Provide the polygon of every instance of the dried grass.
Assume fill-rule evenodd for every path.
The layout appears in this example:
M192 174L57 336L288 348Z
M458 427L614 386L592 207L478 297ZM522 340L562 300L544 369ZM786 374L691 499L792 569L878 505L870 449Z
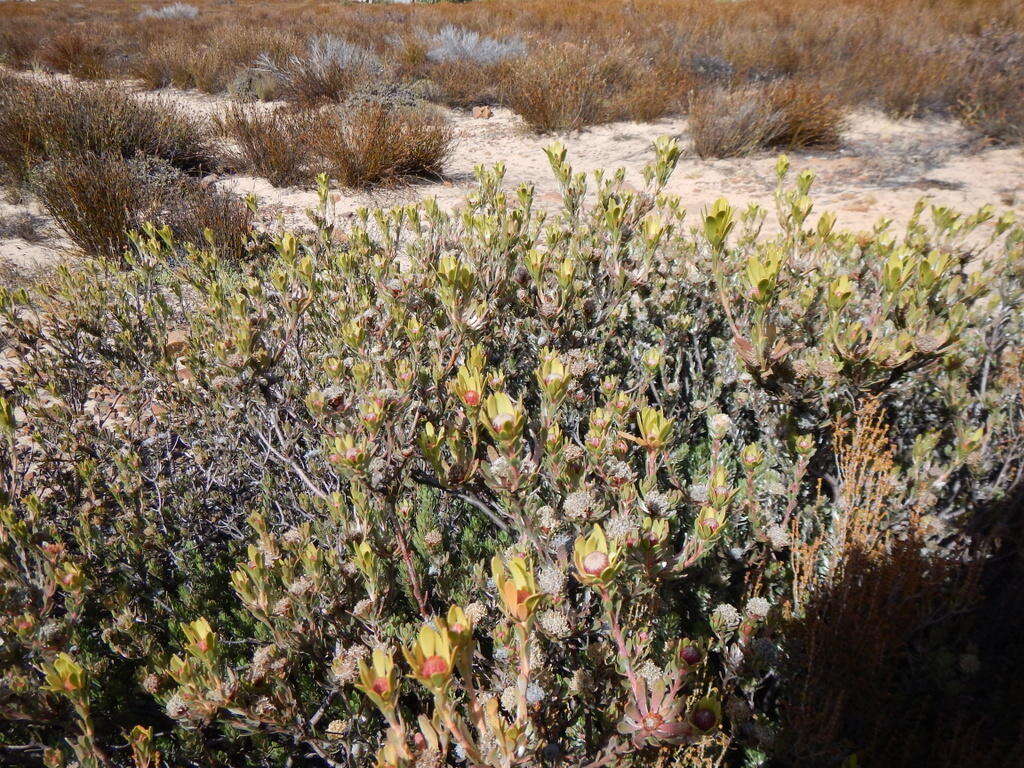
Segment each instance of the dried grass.
M33 188L42 204L75 244L88 253L118 256L129 247L128 233L148 222L169 226L178 241L202 245L209 231L222 258L241 259L251 228L251 212L237 197L211 190L165 163L150 158L126 159L120 155L79 152L54 157L33 174Z
M745 0L741 3L688 0L636 0L627 4L605 0L525 0L514 4L360 5L303 3L299 0L243 0L229 4L197 0L198 15L194 20L136 20L137 8L106 0L80 7L67 3L0 3L0 31L17 21L22 31L1 45L21 67L39 56L39 38L101 24L114 49L108 65L113 69L149 72L148 83L169 83L171 69L175 83L217 92L264 53L282 68L295 56L296 100L310 103L341 99L352 86L350 73L317 73L316 57L307 44L326 34L363 48L401 76L434 81L443 100L456 105L489 102L505 91L542 130L636 116L645 119L683 106L692 87L756 87L773 79L813 83L825 92L841 94L846 103L879 106L896 115L961 114L981 133L1010 142L1020 134L1018 74L988 75L999 62L1017 58L1023 50L1024 11L1015 0L969 0L947 4L921 0L838 0L825 9L815 0ZM601 76L602 59L637 62L644 72L658 74L643 81L629 76L610 82ZM552 51L589 50L590 58L577 69L583 81L574 84ZM514 39L524 40L528 53L510 76L506 48L519 55ZM979 49L990 63L979 78ZM567 104L555 106L561 88ZM270 38L291 40L283 48ZM987 44L998 37L1001 49ZM46 29L42 37L29 29Z
M747 154L758 149L773 148L795 149L811 147L834 148L839 145L845 121L845 111L834 97L812 84L790 81L765 86L713 90L696 93L690 100L690 129L694 150L700 157L732 157Z
M430 108L411 108L372 102L355 108L339 120L323 120L312 140L323 158L325 172L344 186L360 188L418 178L441 178L444 166L453 149L453 132L441 114Z
M203 174L215 168L218 161L209 128L203 121L165 103L132 99L116 86L91 86L53 82L39 83L15 76L0 76L0 165L9 184L23 185L34 167L53 155L83 151L127 157L148 156L159 158L188 173Z
M266 178L277 187L311 183L317 172L315 156L312 140L320 119L315 112L278 109L269 110L250 106L232 105L218 122L222 132L236 144L237 152L232 159L240 168Z

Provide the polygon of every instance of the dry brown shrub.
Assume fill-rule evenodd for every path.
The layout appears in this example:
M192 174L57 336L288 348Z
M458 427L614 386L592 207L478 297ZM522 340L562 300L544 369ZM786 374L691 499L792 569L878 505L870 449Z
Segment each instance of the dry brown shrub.
M972 42L964 55L967 63L964 67L966 73L954 110L965 123L983 136L998 142L1016 143L1024 140L1024 32L1009 32L990 27Z
M758 149L771 148L797 149L811 147L834 148L839 145L845 121L845 111L833 97L813 84L791 81L762 86L705 91L695 94L690 101L690 129L695 152L701 157L730 157L743 155Z
M869 399L860 406L852 418L836 423L834 427L834 446L837 468L838 495L835 501L837 507L836 528L833 539L833 568L842 564L846 550L853 548L869 554L884 546L890 531L887 525L887 517L899 504L898 470L894 460L895 449L890 440L884 409L878 399Z
M128 233L149 221L157 226L168 225L180 242L203 244L208 230L221 256L234 259L242 258L251 228L251 212L238 198L208 188L164 163L150 158L126 159L118 155L81 152L54 157L34 174L34 189L41 203L74 243L87 253L119 256L129 247Z
M311 141L320 119L315 112L278 109L268 110L253 106L232 105L220 119L219 126L225 135L234 141L238 148L233 158L239 167L266 178L276 186L283 186L308 183L316 176L316 156Z
M902 762L929 750L928 735L943 734L946 749L956 743L954 727L963 730L962 736L985 736L983 717L972 722L971 710L952 710L944 723L942 710L920 695L944 686L943 675L956 676L953 669L937 670L935 665L943 647L967 652L967 639L959 632L958 619L978 600L978 569L949 559L922 554L922 541L914 535L873 553L857 546L845 551L834 578L817 582L800 618L788 621L781 631L787 639L791 684L782 702L782 745L785 755L799 765L828 764L858 752L864 764L891 766L935 763Z
M682 101L682 94L686 92L688 80L686 75L676 70L663 70L651 68L641 70L634 79L632 87L614 97L612 111L616 118L644 122L656 120L678 111Z
M852 419L835 425L837 523L824 548L820 535L794 548L794 569L800 573L801 591L780 633L786 639L788 680L781 699L781 736L775 747L785 764L830 764L856 754L864 764L887 766L957 766L970 759L999 760L1024 745L1007 725L1016 717L991 700L982 679L972 680L962 666L986 635L986 607L982 579L987 560L973 552L928 552L918 512L911 509L910 523L896 530L889 523L896 515L907 521L907 510L902 509L902 487L882 403L871 399L860 406ZM1013 685L998 688L1007 699L1016 695Z
M325 172L344 186L363 187L415 178L438 178L442 176L444 165L453 150L453 133L442 114L432 107L404 107L372 102L351 110L340 120L323 120L312 140L318 153L322 154Z
M329 35L312 38L306 48L282 60L276 61L263 57L260 64L272 72L279 81L281 97L299 107L308 108L331 102L340 102L363 84L379 79L383 73L380 63L372 52L345 39Z
M42 42L49 33L48 26L43 24L36 20L19 18L3 19L0 23L0 64L13 69L26 69L30 67Z
M701 158L742 156L767 145L768 139L779 130L780 117L771 111L762 91L748 88L728 90L723 89L698 92L691 97L689 105L689 126L694 151Z
M155 89L173 85L183 88L190 88L194 83L189 66L192 54L188 42L179 38L165 41L157 41L148 46L141 56L134 61L132 67L132 74L143 81L147 87Z
M834 96L813 83L798 81L789 81L774 85L766 90L770 108L780 116L775 133L769 137L767 146L794 149L813 147L829 149L837 147L840 143L842 131L846 122L845 110Z
M1001 143L1019 143L1024 141L1024 76L995 75L989 79L978 82L966 92L958 103L956 109L958 115L965 124L985 137Z
M886 55L880 62L867 62L865 78L874 80L878 101L887 114L898 118L919 117L929 113L946 111L955 104L961 84L957 76L957 67L948 55L924 52L902 52Z
M466 107L497 104L500 100L499 73L504 69L503 65L482 65L464 61L440 62L429 68L429 79L437 88L437 100L452 107Z
M366 70L359 68L332 67L322 70L309 66L308 62L302 59L297 59L274 71L281 83L280 93L282 98L301 108L311 108L330 102L340 102L370 78Z
M505 68L505 78L502 89L504 101L533 129L540 132L575 130L606 119L605 103L606 85L602 68L596 60L596 53L588 47L572 44L541 46L526 59Z
M132 157L143 155L161 158L184 172L202 174L217 167L218 160L208 125L202 120L166 103L133 99L116 86L70 84L58 82L36 82L19 76L0 76L0 165L9 184L23 184L34 166L55 154L83 151Z
M69 28L58 32L45 40L38 49L36 56L41 64L54 71L65 73L84 79L99 79L107 76L109 71L108 64L111 57L111 50L105 39L98 33L87 29Z
M155 88L171 85L181 88L194 88L207 93L223 93L238 74L262 58L272 62L283 60L297 49L299 44L295 35L287 31L259 28L237 23L203 28L192 25L183 25L147 41L140 54L131 60L131 71L150 87Z

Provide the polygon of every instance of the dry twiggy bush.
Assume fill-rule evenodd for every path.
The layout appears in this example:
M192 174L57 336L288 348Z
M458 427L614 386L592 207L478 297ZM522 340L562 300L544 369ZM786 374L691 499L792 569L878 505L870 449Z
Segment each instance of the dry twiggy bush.
M607 83L603 75L598 55L592 48L569 44L541 46L527 59L505 69L505 80L502 87L502 100L526 121L531 128L541 132L575 130L594 123L606 121L607 116L604 99Z
M87 28L69 28L45 38L36 54L37 60L44 66L54 71L69 74L75 77L86 79L101 79L109 74L109 64L112 52L109 45L99 31Z
M256 63L259 68L272 74L279 81L279 90L282 97L300 107L314 107L324 103L342 101L362 83L380 78L382 72L380 62L371 51L333 35L323 35L309 40L304 51L293 54L283 61L277 61L264 53Z
M130 233L141 230L146 223L167 228L179 242L203 245L209 236L221 257L236 260L243 258L251 232L252 214L238 197L209 189L165 163L151 158L126 159L119 155L78 152L53 157L33 173L33 190L43 206L77 246L87 253L117 258L131 247Z
M798 149L811 147L834 148L840 144L841 131L845 123L845 111L834 98L813 85L791 81L771 84L766 86L715 90L700 92L691 97L689 111L689 125L695 152L701 157L734 157L767 148Z
M84 151L102 154L115 154L128 158L146 156L158 158L185 172L196 174L206 173L216 167L217 159L209 128L203 121L167 103L134 99L114 85L80 85L57 82L34 82L21 77L0 74L0 163L8 184L24 184L35 166L55 155Z
M238 167L264 177L276 186L311 184L319 170L316 160L316 144L313 139L317 132L319 122L326 118L313 111L271 109L233 105L218 120L218 128L237 145L237 153L231 158Z
M440 178L454 145L452 129L440 113L430 107L402 107L379 102L370 102L349 109L337 117L322 117L311 139L324 173L344 186L364 187L419 178Z

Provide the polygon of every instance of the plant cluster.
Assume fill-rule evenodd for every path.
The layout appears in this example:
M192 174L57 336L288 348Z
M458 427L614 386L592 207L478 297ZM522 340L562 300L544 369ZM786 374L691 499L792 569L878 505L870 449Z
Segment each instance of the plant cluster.
M199 10L195 6L185 3L178 2L162 6L158 9L146 8L138 14L137 18L141 20L153 19L160 20L191 20L196 18L199 14Z
M170 228L143 227L126 254L61 268L37 290L0 289L0 433L5 445L0 523L0 750L6 760L51 766L270 765L421 767L756 765L794 741L787 730L807 688L785 661L805 647L793 625L830 612L824 597L852 574L859 557L880 557L904 540L960 539L982 563L986 538L966 524L1020 489L1024 471L1023 228L987 206L969 215L922 204L903 232L884 224L861 237L839 230L832 214L814 212L811 177L779 161L775 235L763 235L766 210L718 202L689 221L682 201L663 192L682 150L659 140L640 191L626 189L623 173L577 174L558 143L546 150L564 200L553 214L538 211L531 186L505 190L502 166L477 169L478 186L463 208L447 213L433 202L359 213L348 227L335 222L326 178L308 235L281 234L266 261L231 262L207 242L182 249ZM852 761L861 744L830 733L829 748ZM943 711L942 728L983 715Z
M18 69L36 66L89 78L135 76L154 88L169 85L225 93L246 72L271 73L282 89L260 87L260 92L304 105L341 102L364 81L387 79L406 86L425 82L431 98L449 106L504 104L520 112L531 127L541 131L572 129L613 120L648 120L703 104L704 119L719 123L711 131L726 134L745 126L752 132L738 142L740 150L765 144L777 98L785 101L784 113L815 135L832 137L843 109L872 106L898 117L938 114L957 116L980 135L1001 143L1021 141L1024 76L1024 16L1016 0L975 0L938 4L924 0L897 0L883 6L873 0L839 0L824 10L816 0L751 0L709 3L698 0L640 0L627 4L605 0L530 0L514 3L307 4L299 1L176 4L141 13L114 0L101 0L82 7L53 0L0 6L0 61ZM732 115L747 98L759 103L753 120ZM736 140L724 143L724 150L736 152Z
M219 120L221 131L237 145L236 164L268 179L272 184L314 186L319 175L325 174L347 187L360 188L404 181L415 178L440 178L454 147L453 132L443 115L432 106L414 102L408 105L398 103L400 94L371 94L361 103L354 98L345 109L329 108L318 110L264 109L260 107L231 106Z
M200 242L209 238L226 258L240 258L250 234L252 213L239 198L213 189L196 178L220 165L211 130L206 123L164 103L136 100L110 85L86 86L56 82L34 82L19 76L0 76L0 167L5 171L5 180L16 193L34 195L47 213L63 228L70 240L87 252L100 252L116 258L129 246L128 233L148 221L168 226L182 241Z

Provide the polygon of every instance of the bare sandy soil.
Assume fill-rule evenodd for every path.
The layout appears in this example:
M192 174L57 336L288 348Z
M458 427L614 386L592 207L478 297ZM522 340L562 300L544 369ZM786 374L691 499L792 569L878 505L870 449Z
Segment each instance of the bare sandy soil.
M967 212L987 203L1024 215L1024 149L981 146L957 121L936 118L894 121L877 112L861 111L852 114L839 151L790 153L795 170L812 169L818 178L812 191L817 211L831 210L837 215L839 228L855 231L870 229L880 218L891 218L899 225L907 220L920 197ZM491 118L475 118L464 112L448 111L458 143L444 182L415 184L371 192L337 191L337 211L344 216L363 206L390 206L435 196L442 206L456 206L473 187L472 169L478 164L505 163L507 184L512 188L523 182L535 184L540 206L556 206L561 199L542 150L557 137L564 141L576 170L625 168L627 183L641 185L640 171L651 156L651 142L662 134L677 137L684 148L690 147L686 118L671 118L647 124L614 123L559 137L531 135L511 111L497 108ZM722 196L739 205L757 201L772 210L775 153L766 153L738 159L700 160L687 150L667 190L680 195L691 212ZM302 226L306 210L316 203L315 191L273 187L264 179L245 176L226 176L215 181L218 187L242 194L254 193L262 204L261 217L268 223L283 219L286 226ZM72 249L53 227L50 238L38 244L16 238L0 239L0 257L29 268L53 264ZM227 99L169 89L142 95L146 98L165 98L211 116L225 107ZM0 202L0 217L26 207Z

